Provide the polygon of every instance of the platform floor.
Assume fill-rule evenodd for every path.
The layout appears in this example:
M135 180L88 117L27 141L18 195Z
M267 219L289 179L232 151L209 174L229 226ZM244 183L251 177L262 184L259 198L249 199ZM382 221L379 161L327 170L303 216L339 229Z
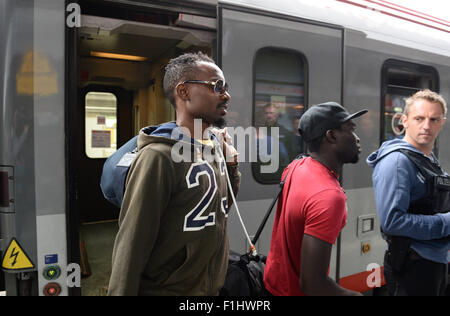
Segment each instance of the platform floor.
M111 259L114 242L118 229L118 224L116 220L108 222L92 223L81 225L80 230L80 240L84 242L85 252L91 273L90 276L82 277L81 282L81 286L82 296L106 296L111 271Z

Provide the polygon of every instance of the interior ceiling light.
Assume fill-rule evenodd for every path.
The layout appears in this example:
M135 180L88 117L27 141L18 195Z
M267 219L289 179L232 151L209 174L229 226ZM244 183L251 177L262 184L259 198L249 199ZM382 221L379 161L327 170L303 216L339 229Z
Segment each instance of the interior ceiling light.
M147 60L147 57L138 56L121 54L111 53L101 52L91 51L90 54L91 56L96 57L113 59L117 59L135 61L143 61Z

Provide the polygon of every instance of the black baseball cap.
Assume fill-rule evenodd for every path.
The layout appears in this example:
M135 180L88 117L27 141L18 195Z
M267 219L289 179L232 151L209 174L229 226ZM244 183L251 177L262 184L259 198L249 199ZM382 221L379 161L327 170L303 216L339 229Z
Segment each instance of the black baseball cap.
M361 116L369 111L366 109L362 110L355 113L351 114L341 105L335 102L326 102L310 107L302 116L299 123L299 131L305 142L311 141L325 134L328 130L337 129L344 123L352 119Z

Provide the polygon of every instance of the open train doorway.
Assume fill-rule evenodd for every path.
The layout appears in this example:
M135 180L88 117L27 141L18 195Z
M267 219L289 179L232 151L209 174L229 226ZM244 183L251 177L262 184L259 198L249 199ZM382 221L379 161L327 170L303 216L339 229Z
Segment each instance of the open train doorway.
M165 96L162 83L165 66L170 59L188 51L202 51L213 58L215 54L216 18L193 14L191 6L187 15L182 8L157 8L146 6L126 6L109 1L102 3L90 1L80 1L82 14L77 36L77 125L77 155L76 159L77 181L77 203L79 223L71 223L79 226L79 238L82 279L81 295L106 295L111 268L111 254L118 227L117 221L120 210L104 199L99 185L103 165L107 158L145 126L158 124L176 119L174 110Z

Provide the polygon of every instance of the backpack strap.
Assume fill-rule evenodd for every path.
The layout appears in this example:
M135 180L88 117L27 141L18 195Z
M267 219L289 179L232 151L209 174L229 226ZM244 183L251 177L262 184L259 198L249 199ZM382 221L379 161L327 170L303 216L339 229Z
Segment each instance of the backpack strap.
M285 182L291 170L289 167L285 176L280 183L280 188L277 195L276 196L273 200L268 209L255 235L252 240L252 243L255 244L258 240L262 232L271 213L283 190ZM308 155L300 154L295 159L295 160L299 160L307 156Z

